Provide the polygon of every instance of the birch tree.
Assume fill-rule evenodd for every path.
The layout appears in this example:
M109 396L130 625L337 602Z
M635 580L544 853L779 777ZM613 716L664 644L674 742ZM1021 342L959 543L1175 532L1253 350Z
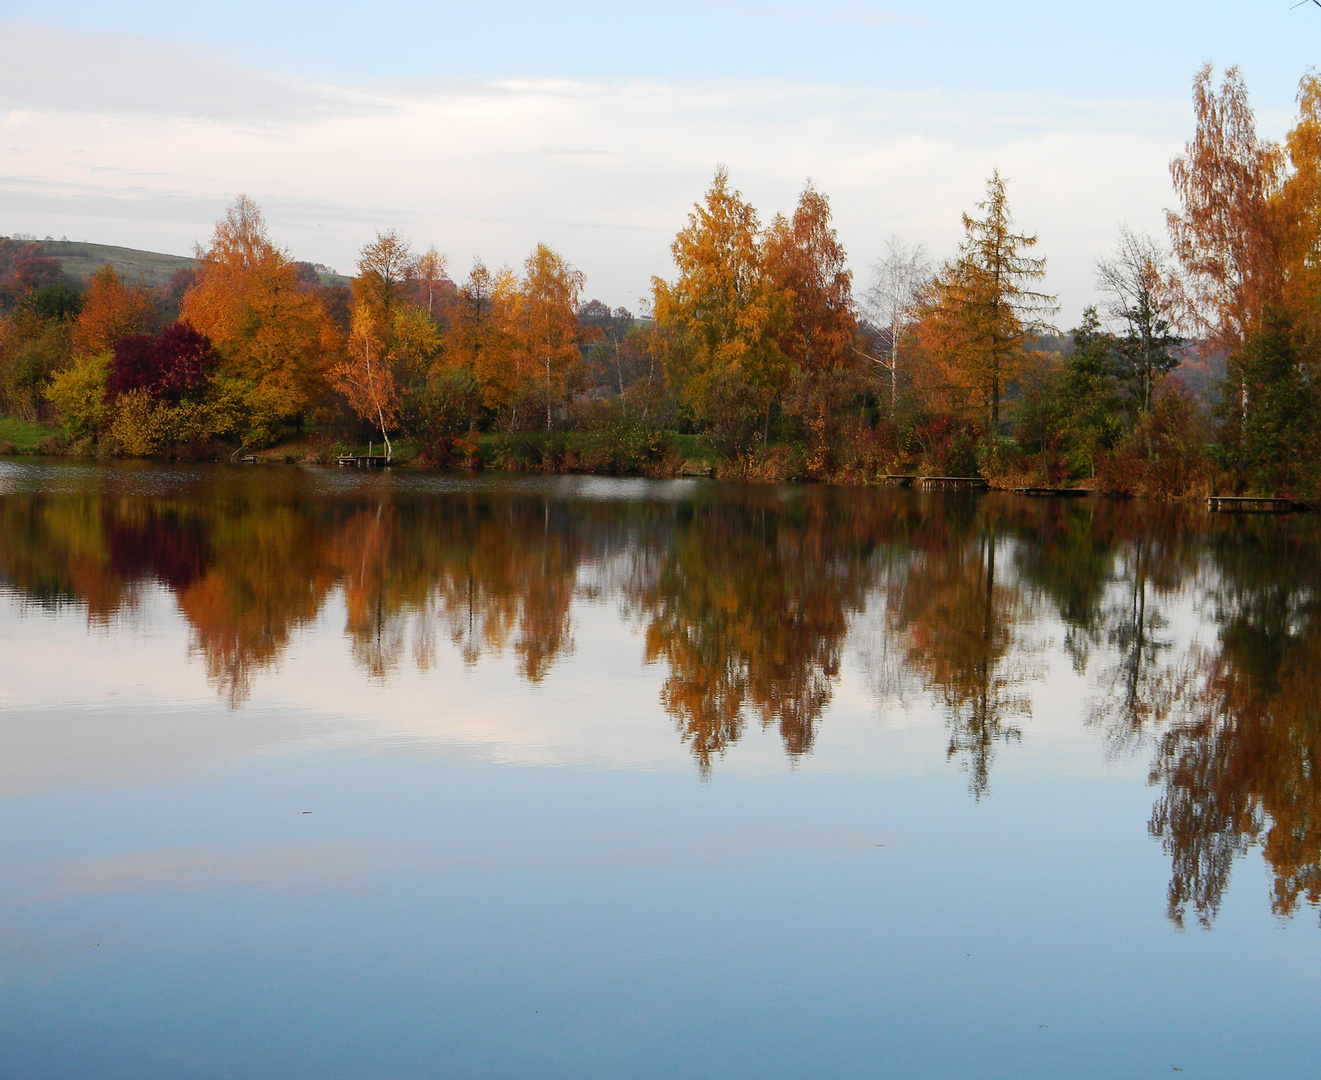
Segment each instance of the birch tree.
M890 385L890 404L893 411L897 397L897 374L900 360L901 342L921 302L923 288L931 279L930 261L923 244L909 246L899 234L893 234L886 242L885 252L873 266L871 283L865 295L866 310L874 324L885 331L886 340L885 358L873 358L888 372Z

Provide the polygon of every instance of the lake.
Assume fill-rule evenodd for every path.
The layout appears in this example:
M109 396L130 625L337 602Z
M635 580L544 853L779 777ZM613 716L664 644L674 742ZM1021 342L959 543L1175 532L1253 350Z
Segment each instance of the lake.
M787 1077L1313 1077L1321 1044L1321 537L1315 516L1243 517L1146 502L673 481L0 460L0 1078Z

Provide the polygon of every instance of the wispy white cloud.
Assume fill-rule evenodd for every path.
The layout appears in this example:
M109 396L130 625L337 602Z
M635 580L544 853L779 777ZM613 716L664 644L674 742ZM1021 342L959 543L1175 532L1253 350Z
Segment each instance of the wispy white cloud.
M151 43L97 38L106 55L78 93L8 74L0 78L0 230L59 235L182 252L206 237L226 202L242 190L261 202L278 236L301 256L346 268L374 228L397 226L421 244L436 243L461 273L473 256L517 264L537 240L551 243L588 273L588 293L635 307L653 275L669 273L668 244L719 160L729 164L735 182L766 215L791 207L807 176L832 198L838 227L861 279L887 236L897 230L941 253L958 243L959 214L980 197L992 167L1010 177L1010 198L1022 227L1038 232L1069 321L1090 296L1093 260L1109 245L1119 221L1158 231L1169 193L1167 163L1187 124L1182 104L952 95L763 81L599 83L536 79L316 87L217 64L205 67L189 94L175 93L191 57ZM49 71L67 36L45 30L28 36L24 64ZM92 48L87 35L68 35L73 50ZM146 53L164 58L152 68L142 62Z
M90 33L13 23L0 23L0 108L156 117L189 117L252 122L284 122L353 111L363 106L342 93L223 63L173 43L99 33Z

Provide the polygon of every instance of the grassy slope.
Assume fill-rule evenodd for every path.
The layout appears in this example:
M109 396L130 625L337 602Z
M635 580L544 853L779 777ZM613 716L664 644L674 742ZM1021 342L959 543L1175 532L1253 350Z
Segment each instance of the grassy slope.
M181 268L196 265L192 258L106 245L67 241L45 241L42 246L47 256L59 259L65 272L74 278L86 280L107 263L112 264L123 279L136 282L141 278L148 285L161 285L168 284L174 272Z
M197 265L193 258L106 245L68 241L45 241L42 245L46 255L59 259L65 272L72 277L84 281L90 280L93 273L108 263L113 265L123 279L135 282L141 279L148 285L167 285L176 269ZM323 285L342 286L351 284L352 278L342 274L320 273L320 278Z
M13 418L0 417L0 444L11 443L15 452L27 453L34 452L43 439L58 434L59 429L55 426Z

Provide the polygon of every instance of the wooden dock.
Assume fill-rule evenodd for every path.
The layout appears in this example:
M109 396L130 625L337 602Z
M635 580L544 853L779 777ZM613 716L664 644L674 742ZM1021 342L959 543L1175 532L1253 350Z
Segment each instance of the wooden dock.
M899 474L886 474L881 479L882 483L887 486L911 488L917 479L917 475Z
M1287 513L1312 510L1310 504L1302 502L1286 497L1247 497L1209 496L1207 502L1208 511L1221 513L1258 514Z
M947 489L966 489L983 490L989 487L986 479L982 477L923 476L917 478L916 484L920 489L927 490L942 488Z
M1040 487L1021 487L1012 490L1016 494L1032 497L1074 497L1093 496L1097 494L1096 490L1091 488L1062 488Z
M342 467L369 468L381 468L389 466L391 462L390 458L383 455L364 455L342 454L338 457L338 465Z

